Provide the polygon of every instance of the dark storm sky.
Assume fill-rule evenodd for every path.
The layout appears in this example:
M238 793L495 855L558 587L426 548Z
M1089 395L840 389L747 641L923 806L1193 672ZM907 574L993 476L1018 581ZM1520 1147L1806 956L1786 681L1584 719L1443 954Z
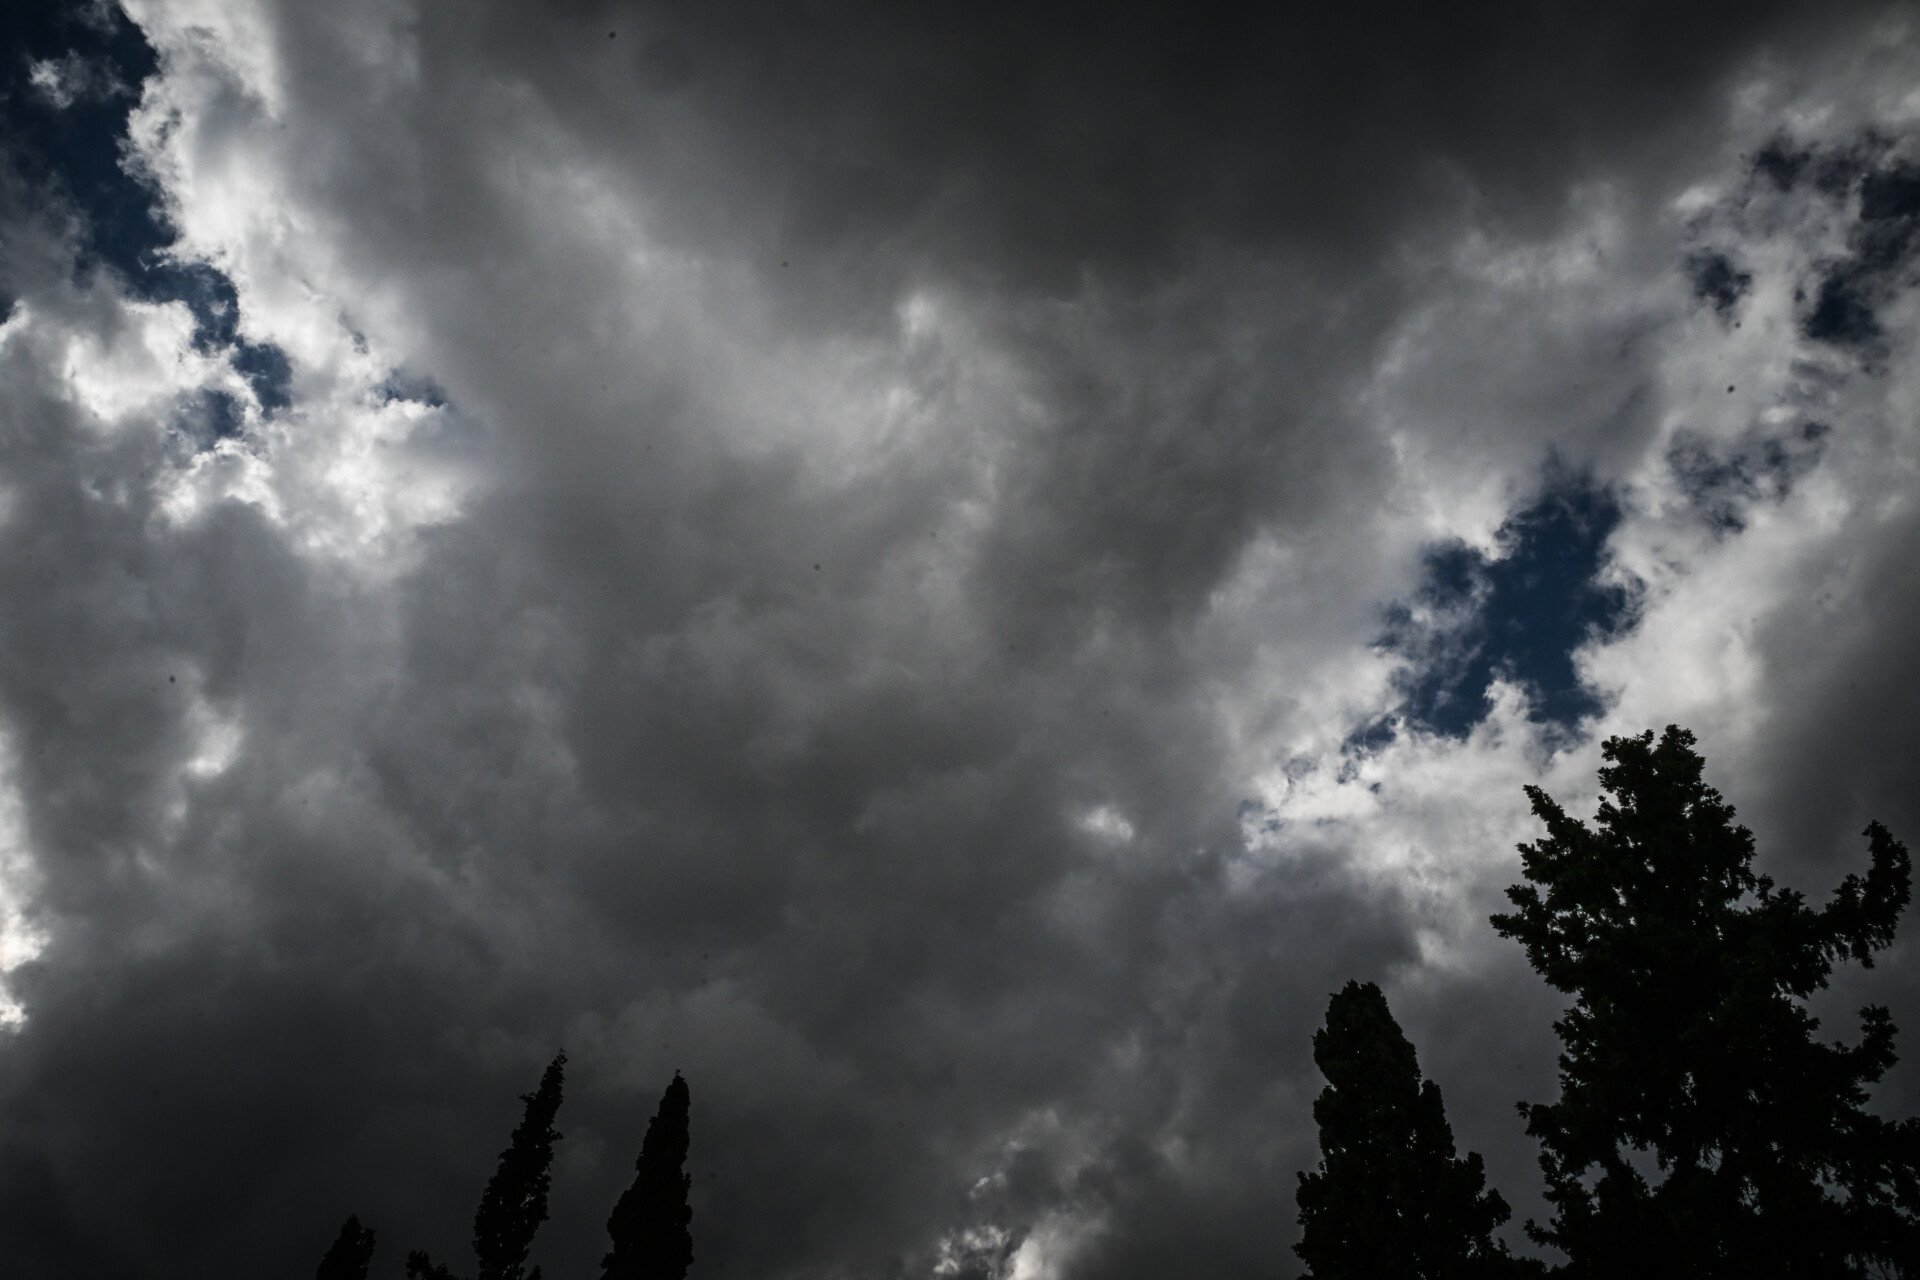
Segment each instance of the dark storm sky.
M1589 812L1601 737L1686 723L1780 879L1819 894L1861 863L1869 817L1920 840L1920 558L1920 26L1910 9L1811 4L1270 6L1262 16L1036 6L132 0L8 18L0 109L0 1240L25 1278L307 1275L349 1210L380 1231L379 1276L418 1246L462 1263L472 1204L542 1065L563 1044L571 1062L552 1212L534 1255L552 1277L590 1272L652 1106L676 1067L692 1082L696 1276L1069 1280L1292 1275L1293 1173L1315 1159L1309 1034L1346 978L1381 980L1468 1145L1523 1216L1541 1211L1537 1171L1512 1103L1552 1096L1555 998L1484 921L1516 876L1530 782ZM1920 1029L1910 942L1823 1013L1878 999ZM1920 1071L1903 1063L1880 1102L1916 1111Z

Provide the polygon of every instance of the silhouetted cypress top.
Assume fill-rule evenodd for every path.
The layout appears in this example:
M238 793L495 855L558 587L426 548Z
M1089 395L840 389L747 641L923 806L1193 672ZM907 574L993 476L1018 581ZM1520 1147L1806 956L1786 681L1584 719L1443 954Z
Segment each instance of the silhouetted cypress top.
M1920 1275L1920 1123L1887 1121L1863 1110L1868 1088L1895 1061L1892 1023L1885 1008L1864 1008L1859 1043L1824 1043L1805 1002L1844 957L1866 965L1889 943L1911 890L1908 852L1877 822L1866 827L1870 858L1866 876L1849 875L1821 910L1752 871L1753 838L1703 776L1691 733L1670 725L1656 746L1651 732L1606 741L1600 778L1606 793L1592 828L1570 817L1538 787L1526 790L1548 834L1520 850L1528 883L1507 890L1516 910L1492 918L1497 931L1522 943L1535 969L1576 1001L1555 1026L1564 1045L1559 1102L1521 1106L1536 1139L1556 1218L1530 1234L1567 1252L1572 1277L1643 1275L1822 1277Z
M482 1195L474 1220L473 1247L478 1264L477 1280L540 1280L540 1267L527 1272L523 1265L538 1229L546 1218L553 1145L561 1136L552 1125L561 1104L566 1055L562 1051L548 1064L536 1093L520 1096L526 1110ZM426 1252L417 1250L408 1254L405 1274L412 1280L459 1280L445 1265L434 1263Z
M1323 1153L1319 1171L1300 1174L1297 1200L1304 1238L1294 1248L1316 1280L1430 1280L1527 1274L1528 1265L1515 1262L1491 1234L1511 1213L1499 1194L1485 1189L1481 1156L1473 1153L1458 1159L1438 1086L1421 1078L1414 1049L1397 1024L1378 985L1350 982L1330 1000L1324 1028L1313 1035L1315 1061L1329 1083L1313 1105Z
M375 1232L371 1229L363 1228L356 1216L350 1215L343 1224L338 1236L322 1260L316 1274L316 1280L366 1280L375 1244Z
M617 1203L606 1225L614 1247L603 1259L603 1280L683 1280L693 1259L690 1225L692 1212L687 1200L692 1178L683 1171L690 1143L690 1091L684 1079L676 1072L650 1122L636 1166L636 1178Z
M482 1196L474 1221L473 1247L478 1264L477 1280L528 1280L523 1266L538 1228L546 1219L554 1144L561 1136L552 1125L562 1101L565 1054L561 1052L548 1064L536 1093L522 1096L525 1113Z

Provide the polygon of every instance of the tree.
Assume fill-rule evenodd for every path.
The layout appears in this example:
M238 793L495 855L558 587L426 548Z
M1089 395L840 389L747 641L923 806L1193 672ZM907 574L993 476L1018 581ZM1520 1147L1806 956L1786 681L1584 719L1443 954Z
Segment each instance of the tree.
M1294 1248L1317 1280L1462 1280L1527 1274L1491 1234L1511 1215L1499 1193L1485 1189L1483 1163L1477 1152L1458 1158L1438 1085L1421 1077L1414 1048L1400 1031L1377 984L1350 982L1329 1001L1325 1027L1313 1035L1314 1060L1329 1083L1312 1109L1320 1132L1322 1160L1319 1172L1300 1173L1297 1200L1303 1237Z
M535 1094L521 1096L526 1111L482 1197L475 1216L473 1246L479 1266L477 1280L527 1280L524 1263L540 1225L546 1220L554 1144L561 1136L552 1126L562 1101L565 1055L562 1051L550 1063Z
M540 1280L540 1267L527 1272L523 1265L540 1225L545 1221L554 1143L562 1137L552 1126L562 1101L565 1055L562 1051L548 1064L536 1093L520 1096L526 1110L481 1198L474 1220L473 1248L478 1262L477 1280ZM428 1280L457 1280L444 1265L434 1263L425 1251L413 1251L407 1258L406 1276Z
M375 1244L375 1234L373 1230L362 1227L356 1215L350 1215L343 1224L339 1234L320 1264L315 1280L366 1280Z
M1530 1134L1538 1139L1554 1220L1528 1233L1568 1254L1570 1277L1666 1274L1703 1277L1920 1275L1920 1124L1884 1120L1863 1110L1868 1088L1894 1063L1894 1025L1884 1007L1862 1009L1858 1044L1820 1043L1806 1002L1843 958L1871 967L1873 953L1889 945L1911 889L1907 850L1876 822L1866 828L1871 863L1864 879L1851 874L1821 910L1752 871L1753 839L1718 793L1704 783L1692 733L1670 725L1656 746L1651 732L1606 741L1599 776L1606 793L1592 828L1570 817L1538 787L1526 789L1547 836L1519 847L1528 883L1507 890L1515 911L1492 917L1497 932L1521 942L1534 968L1575 1002L1555 1025L1563 1045L1558 1103L1520 1105Z
M433 1263L426 1251L416 1250L408 1254L405 1273L409 1280L459 1280L445 1265Z
M689 1147L690 1090L681 1075L676 1072L648 1126L636 1167L636 1177L614 1207L607 1224L614 1247L603 1257L603 1280L682 1280L693 1260L688 1197L692 1178L683 1171Z

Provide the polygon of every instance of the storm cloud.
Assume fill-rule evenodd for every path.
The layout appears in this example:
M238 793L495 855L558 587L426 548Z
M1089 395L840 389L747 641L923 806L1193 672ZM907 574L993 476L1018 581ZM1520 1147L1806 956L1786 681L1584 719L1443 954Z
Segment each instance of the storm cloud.
M1602 736L1685 723L1782 882L1820 893L1857 865L1868 818L1920 839L1918 615L1920 33L1906 9L1801 4L1270 8L1258 16L1121 7L1090 21L1042 6L128 1L9 31L0 263L0 1236L22 1277L305 1274L350 1211L379 1231L378 1275L415 1247L456 1258L478 1190L542 1065L563 1045L571 1065L550 1220L533 1253L552 1276L590 1271L658 1092L678 1068L691 1083L697 1275L1060 1279L1294 1274L1293 1173L1315 1159L1309 1035L1346 979L1377 980L1517 1216L1541 1212L1538 1174L1512 1102L1551 1095L1556 999L1486 925L1530 832L1524 783L1587 809ZM1909 940L1856 992L1920 1027ZM1920 1104L1911 1060L1879 1095L1895 1114Z

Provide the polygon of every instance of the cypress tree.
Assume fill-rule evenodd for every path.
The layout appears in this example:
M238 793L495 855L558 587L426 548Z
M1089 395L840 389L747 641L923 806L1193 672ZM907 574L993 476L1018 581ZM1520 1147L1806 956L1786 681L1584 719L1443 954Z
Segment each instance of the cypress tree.
M524 1263L538 1229L546 1218L554 1143L562 1137L552 1125L562 1101L565 1055L562 1051L548 1064L536 1093L521 1095L524 1113L482 1195L474 1220L473 1248L478 1262L477 1280L540 1280L540 1267L525 1271ZM459 1280L445 1265L434 1263L425 1251L412 1251L407 1258L406 1276L420 1280Z
M366 1280L375 1244L375 1232L371 1229L363 1228L355 1215L350 1215L343 1224L339 1234L319 1265L315 1280Z
M1547 836L1520 847L1527 883L1507 890L1516 910L1492 918L1497 931L1520 942L1536 970L1575 1001L1555 1026L1563 1044L1558 1102L1520 1106L1540 1153L1555 1217L1529 1234L1569 1255L1569 1276L1846 1277L1920 1273L1920 1123L1889 1121L1864 1111L1867 1089L1894 1063L1894 1026L1885 1007L1863 1009L1855 1045L1821 1042L1806 1002L1844 958L1866 966L1890 943L1911 889L1908 851L1877 823L1867 826L1867 876L1848 875L1826 907L1816 909L1752 870L1753 840L1717 791L1705 785L1693 735L1670 725L1656 746L1651 732L1604 743L1603 798L1593 827L1570 817L1538 787L1526 789Z
M1312 1108L1321 1135L1322 1161L1318 1172L1300 1173L1297 1200L1303 1237L1294 1248L1316 1280L1462 1280L1527 1274L1492 1234L1511 1214L1499 1193L1485 1189L1483 1162L1476 1152L1459 1159L1438 1085L1421 1077L1414 1048L1397 1025L1377 984L1350 982L1330 999L1324 1028L1313 1035L1314 1060L1329 1083Z
M693 1259L690 1225L692 1212L687 1200L692 1178L683 1171L690 1142L690 1090L681 1075L676 1072L648 1126L633 1181L617 1202L606 1225L614 1247L603 1257L603 1280L683 1280Z
M540 1226L546 1219L554 1144L561 1136L552 1125L562 1101L565 1055L562 1051L547 1067L536 1093L521 1096L526 1111L481 1198L474 1221L473 1247L478 1263L477 1280L529 1280L523 1265Z

